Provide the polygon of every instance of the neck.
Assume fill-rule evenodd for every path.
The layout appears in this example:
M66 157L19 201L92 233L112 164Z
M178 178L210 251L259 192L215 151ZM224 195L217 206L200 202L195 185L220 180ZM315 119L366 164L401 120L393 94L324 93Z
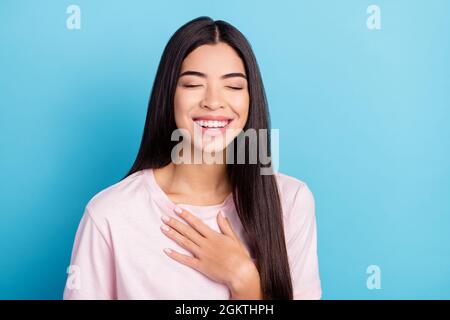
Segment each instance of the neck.
M222 194L229 193L230 188L225 164L175 164L171 163L171 184L174 189L183 190L188 190L195 194L202 194L206 195L211 194Z
M221 201L232 192L231 184L228 178L226 161L219 163L215 163L209 164L204 162L197 164L193 161L189 164L185 163L177 164L173 161L163 168L156 169L155 176L161 188L175 201L183 202L186 196L191 201L197 203L215 203ZM219 155L223 156L225 161L225 153Z
M227 175L226 160L226 150L216 153L216 159L222 158L222 163L214 163L210 164L203 162L197 165L192 157L189 164L184 163L178 164L171 162L166 168L170 178L169 189L176 193L193 194L202 195L207 197L211 196L229 194L231 191L230 183ZM191 144L191 156L193 157L195 153L194 146Z

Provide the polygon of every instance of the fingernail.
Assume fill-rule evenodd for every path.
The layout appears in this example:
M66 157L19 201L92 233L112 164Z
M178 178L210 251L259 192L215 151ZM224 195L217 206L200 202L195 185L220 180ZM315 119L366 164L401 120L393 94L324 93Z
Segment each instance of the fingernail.
M169 231L169 227L166 225L161 225L161 229L163 229L165 231Z
M224 216L222 212L223 211L219 211L219 216L220 214L221 218L224 218Z
M170 218L168 216L164 215L163 214L162 219L164 222L169 222L170 220Z
M163 251L167 254L173 253L172 252L172 250L168 248L164 248Z
M175 207L174 210L177 214L181 214L182 213L182 209L178 207Z

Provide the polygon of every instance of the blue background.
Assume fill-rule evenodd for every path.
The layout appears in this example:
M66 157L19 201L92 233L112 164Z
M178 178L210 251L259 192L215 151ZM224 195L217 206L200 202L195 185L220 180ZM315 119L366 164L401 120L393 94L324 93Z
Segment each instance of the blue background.
M318 226L319 261L324 299L377 299L450 298L450 111L450 1L443 1L253 1L73 1L0 1L0 182L0 299L61 299L75 232L87 201L96 193L119 180L130 167L136 155L142 134L149 94L162 51L172 33L185 22L202 15L225 20L239 28L251 42L261 68L269 102L273 128L280 128L280 171L307 182L315 197ZM367 8L371 3L381 7L381 31L366 28ZM71 3L81 7L81 30L68 30L66 9ZM373 263L381 268L381 290L368 290L366 268Z

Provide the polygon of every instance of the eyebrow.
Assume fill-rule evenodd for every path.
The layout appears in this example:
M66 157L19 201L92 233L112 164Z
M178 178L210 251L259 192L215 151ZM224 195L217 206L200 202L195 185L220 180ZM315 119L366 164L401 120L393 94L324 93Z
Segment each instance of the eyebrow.
M181 73L179 77L180 78L183 76L189 75L196 76L200 77L205 78L207 77L205 73L200 72L196 71L186 71L182 73ZM239 72L234 72L236 73L232 73L226 74L221 76L221 79L225 79L235 77L241 77L245 79L247 79L247 77L243 74Z

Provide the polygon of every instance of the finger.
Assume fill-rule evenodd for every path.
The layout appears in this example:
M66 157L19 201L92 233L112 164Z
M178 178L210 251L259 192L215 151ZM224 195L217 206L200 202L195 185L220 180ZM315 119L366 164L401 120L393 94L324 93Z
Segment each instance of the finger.
M215 235L216 232L194 215L188 211L178 207L173 210L177 213L178 217L179 216L185 220L192 227L202 235L206 238L209 238Z
M162 232L182 247L187 250L194 254L195 256L199 256L200 251L200 247L187 238L182 235L174 229L166 225L162 225L161 228Z
M162 219L163 222L180 233L181 234L189 239L199 246L202 244L202 240L206 239L194 229L190 226L182 222L175 218L172 218L168 216L163 216Z
M167 248L165 248L164 251L168 256L177 261L194 269L198 270L200 261L197 258L182 254L177 252L177 251Z
M224 234L231 237L236 240L239 241L238 237L237 236L234 232L232 228L231 224L228 219L223 216L222 212L219 211L219 214L217 215L217 219L219 227L223 234Z
M221 220L225 220L228 227L228 228L225 225L224 229L228 229L228 233L229 233L232 238L239 243L249 257L251 257L251 255L248 249L240 239L237 234L238 233L235 233L233 229L230 221L228 217L225 217ZM220 215L221 214L217 215L220 216ZM223 215L221 216L223 217Z

